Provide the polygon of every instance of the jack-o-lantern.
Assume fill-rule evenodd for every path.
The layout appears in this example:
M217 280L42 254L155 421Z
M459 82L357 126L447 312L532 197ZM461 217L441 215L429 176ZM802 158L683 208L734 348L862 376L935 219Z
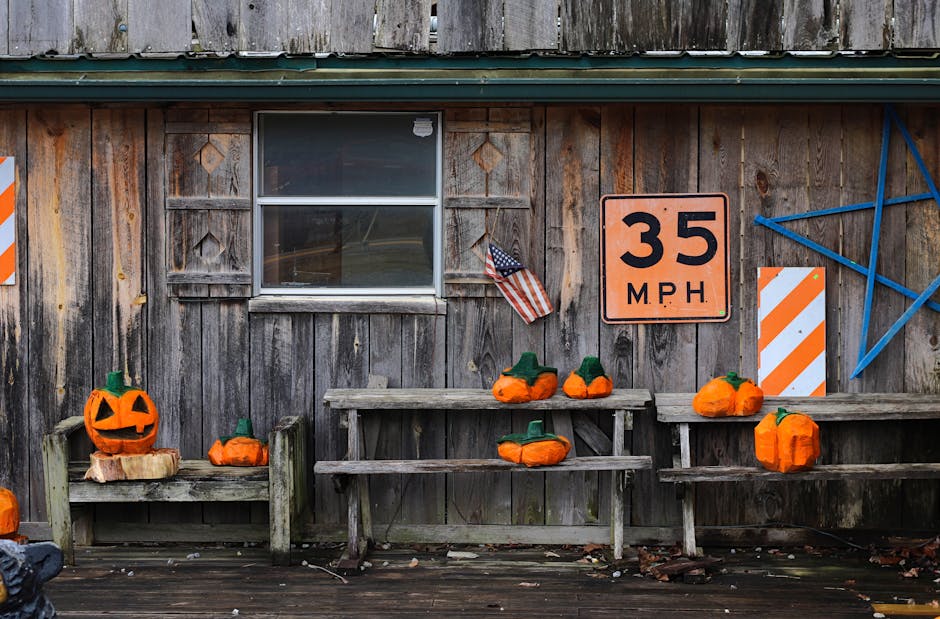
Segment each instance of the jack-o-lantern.
M16 536L20 522L19 509L17 500L13 492L6 488L0 488L0 538L10 538Z
M250 419L243 418L238 420L235 434L228 436L224 436L214 442L208 453L208 458L213 465L243 466L264 466L268 464L269 456L269 449L266 442L254 437L252 424Z
M90 395L84 408L84 424L89 437L98 449L109 454L142 454L150 452L156 440L159 416L156 406L146 392L136 387L129 387L124 384L123 371L108 373L106 386L94 389Z

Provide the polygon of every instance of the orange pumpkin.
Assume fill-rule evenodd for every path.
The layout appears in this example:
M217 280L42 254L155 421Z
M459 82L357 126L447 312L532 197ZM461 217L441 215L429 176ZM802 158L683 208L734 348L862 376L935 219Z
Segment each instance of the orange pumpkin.
M251 420L242 418L238 420L235 435L220 437L211 447L208 453L208 458L213 465L245 466L264 466L268 464L269 458L269 451L267 442L254 437Z
M570 441L565 437L543 432L543 422L539 420L534 420L529 423L526 434L512 434L504 436L499 439L498 453L502 459L529 467L554 465L563 460L567 455L571 447Z
M800 413L792 413L783 408L778 408L778 412L768 414L755 428L755 453L757 458L766 469L783 473L811 469L820 454L819 427L808 415Z
M146 392L136 387L129 387L124 384L123 371L108 373L106 386L97 388L92 391L84 407L84 425L89 436L96 447L103 452L110 454L141 454L150 452L156 440L159 416L156 406Z
M611 394L613 387L612 381L606 374L598 357L588 356L583 359L580 367L569 375L563 385L563 392L568 396L574 399L590 399L606 397Z
M509 403L522 403L531 401L552 398L558 387L557 369L540 365L535 354L531 352L524 352L517 363L510 368L506 368L495 382L492 388L492 393L497 400Z
M11 538L16 536L20 521L18 502L13 492L5 488L0 488L0 538Z
M692 402L693 410L700 415L708 417L735 416L748 416L757 413L763 404L763 391L749 379L740 377L734 372L729 372L726 376L715 378L706 383L695 395Z

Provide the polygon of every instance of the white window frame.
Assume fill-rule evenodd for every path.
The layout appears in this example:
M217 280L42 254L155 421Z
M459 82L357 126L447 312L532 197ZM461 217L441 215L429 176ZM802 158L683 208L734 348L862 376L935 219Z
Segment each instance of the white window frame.
M252 171L253 191L253 295L330 296L380 296L427 295L442 296L443 206L442 186L443 146L442 113L437 111L342 111L258 110L254 112ZM435 119L436 172L434 197L372 196L338 197L265 197L260 195L261 183L260 116L276 114L310 115L429 116ZM262 210L265 205L344 206L433 206L433 227L434 233L433 252L432 285L424 287L351 288L303 286L299 287L262 287L263 267L263 223Z

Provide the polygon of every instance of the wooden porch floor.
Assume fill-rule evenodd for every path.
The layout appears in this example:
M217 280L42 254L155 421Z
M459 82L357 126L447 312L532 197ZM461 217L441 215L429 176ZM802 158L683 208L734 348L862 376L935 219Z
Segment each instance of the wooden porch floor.
M643 617L672 618L712 616L810 618L873 617L872 602L926 604L939 597L936 573L909 580L900 576L901 568L872 565L865 551L836 551L819 556L805 550L712 549L707 555L723 560L710 569L707 583L662 582L640 574L635 549L622 563L604 568L602 563L584 562L582 547L396 547L374 550L369 557L371 567L344 582L310 565L325 566L338 555L338 545L298 547L291 567L271 567L264 547L98 547L77 549L77 566L68 566L43 588L61 617L359 617L592 617ZM477 553L478 558L447 558L448 549Z

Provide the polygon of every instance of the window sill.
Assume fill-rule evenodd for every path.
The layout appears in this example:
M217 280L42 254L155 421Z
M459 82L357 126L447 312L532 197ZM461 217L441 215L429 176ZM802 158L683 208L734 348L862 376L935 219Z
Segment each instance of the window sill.
M250 313L345 313L446 315L446 301L431 295L397 296L296 296L263 295L249 299L248 309Z

